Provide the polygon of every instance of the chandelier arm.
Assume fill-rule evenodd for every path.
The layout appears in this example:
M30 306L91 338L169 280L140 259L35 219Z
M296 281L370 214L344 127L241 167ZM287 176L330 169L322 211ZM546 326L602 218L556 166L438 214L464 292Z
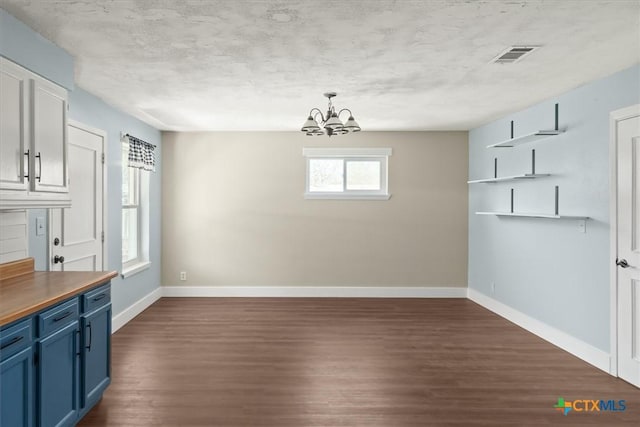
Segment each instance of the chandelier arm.
M348 111L350 116L353 116L352 112L347 108L345 108L341 109L338 113L338 118L343 111Z
M315 117L318 115L316 114L320 114L321 118L322 118L322 122L325 122L326 120L321 110L317 108L312 108L310 111L309 116L313 117L315 121ZM315 112L313 111L317 111L315 115L311 113Z

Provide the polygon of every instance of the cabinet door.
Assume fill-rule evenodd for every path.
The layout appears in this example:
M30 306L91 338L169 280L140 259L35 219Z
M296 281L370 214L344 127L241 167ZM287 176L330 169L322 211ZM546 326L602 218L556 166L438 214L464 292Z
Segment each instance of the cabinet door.
M34 75L32 82L32 126L33 136L32 157L34 174L32 189L38 191L68 193L67 136L67 90Z
M26 154L29 145L27 120L28 92L29 88L28 81L28 72L5 59L0 57L0 189L19 190L28 190L28 171L26 166L28 161Z
M111 381L111 365L110 348L111 326L111 304L107 304L93 312L82 317L83 338L82 381L81 407L87 409L99 400L102 394Z
M28 347L0 363L0 426L5 427L27 427L33 425L33 421L32 403L34 399L32 375L33 373L32 348Z
M38 370L38 421L40 427L60 427L74 425L78 417L78 385L79 335L80 331L78 321L76 321L41 340L38 344L39 363Z

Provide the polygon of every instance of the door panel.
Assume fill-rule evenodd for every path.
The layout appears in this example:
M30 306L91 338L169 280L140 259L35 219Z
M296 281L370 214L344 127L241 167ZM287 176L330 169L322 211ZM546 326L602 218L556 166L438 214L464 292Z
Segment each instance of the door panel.
M65 209L51 209L51 271L94 271L103 269L103 244L102 240L103 224L103 168L102 157L105 140L105 135L98 132L88 131L74 125L69 125L69 140L68 147L70 183L69 188L72 206ZM64 257L64 263L54 261L56 255ZM55 244L55 238L59 238L59 244Z
M96 256L94 255L88 255L88 256L81 258L76 259L66 258L63 265L64 271L98 271Z
M640 223L640 117L636 116L617 122L617 138L618 148L617 155L618 171L617 186L618 190L617 247L617 259L626 261L626 265L618 266L617 271L617 317L618 328L617 335L618 374L620 378L640 387Z

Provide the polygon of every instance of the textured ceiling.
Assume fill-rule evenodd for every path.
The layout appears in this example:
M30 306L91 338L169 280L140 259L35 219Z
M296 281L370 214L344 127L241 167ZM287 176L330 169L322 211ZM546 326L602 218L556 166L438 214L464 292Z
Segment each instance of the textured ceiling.
M76 84L111 104L161 129L184 130L298 130L312 106L326 107L325 91L338 91L335 106L350 108L364 130L466 130L640 62L640 1L568 1L388 1L384 0L320 1L110 0L0 0L0 6L76 57ZM542 47L518 63L506 65L489 62L510 45L541 45Z

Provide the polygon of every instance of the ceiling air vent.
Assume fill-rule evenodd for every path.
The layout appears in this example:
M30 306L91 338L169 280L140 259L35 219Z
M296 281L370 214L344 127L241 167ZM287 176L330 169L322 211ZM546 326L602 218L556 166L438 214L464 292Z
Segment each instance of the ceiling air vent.
M505 63L513 63L517 62L529 54L533 51L539 48L539 46L512 46L499 54L498 56L494 58L491 62L504 64Z

